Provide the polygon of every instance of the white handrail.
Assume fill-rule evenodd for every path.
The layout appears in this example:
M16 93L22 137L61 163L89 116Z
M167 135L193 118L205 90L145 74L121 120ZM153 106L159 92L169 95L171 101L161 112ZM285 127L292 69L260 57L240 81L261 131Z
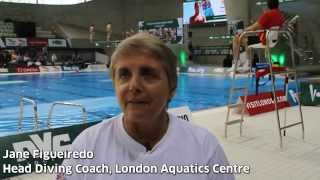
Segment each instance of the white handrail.
M82 111L82 123L85 123L87 118L87 113L85 108L80 104L73 103L67 102L54 102L51 107L49 111L47 123L47 127L50 128L51 124L51 120L54 107L57 105L67 106L80 107Z
M20 130L22 129L22 125L24 110L24 102L26 102L31 103L33 107L34 121L34 129L38 129L38 116L37 105L36 101L29 98L23 97L21 97L20 100L20 111L19 116L18 129Z

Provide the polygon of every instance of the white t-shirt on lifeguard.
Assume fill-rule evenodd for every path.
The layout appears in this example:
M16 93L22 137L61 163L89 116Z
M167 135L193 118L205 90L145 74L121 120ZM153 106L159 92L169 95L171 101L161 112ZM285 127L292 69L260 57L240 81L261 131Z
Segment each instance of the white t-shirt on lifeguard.
M234 174L225 174L213 173L210 168L215 164L224 165L228 165L228 161L222 148L216 138L204 128L201 128L185 121L177 119L174 115L169 114L169 124L167 132L159 142L155 145L151 151L147 151L145 147L128 135L123 126L122 115L117 116L96 125L87 129L78 136L72 145L72 151L78 151L85 150L94 152L94 159L68 159L64 161L63 166L72 166L73 174L64 178L68 180L163 180L234 180ZM93 168L96 173L76 173L76 169L82 171L83 167L87 168Z

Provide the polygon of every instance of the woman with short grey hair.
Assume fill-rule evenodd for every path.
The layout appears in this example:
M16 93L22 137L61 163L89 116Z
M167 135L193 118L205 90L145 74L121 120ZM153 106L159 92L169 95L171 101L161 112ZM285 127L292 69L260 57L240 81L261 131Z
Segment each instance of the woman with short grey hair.
M72 151L91 151L95 154L93 159L67 159L62 165L71 166L75 171L70 175L63 176L67 179L78 180L114 180L118 179L139 180L169 180L173 179L180 180L234 180L233 173L220 173L216 170L223 166L227 166L228 162L222 147L214 136L205 129L179 119L173 114L167 112L168 104L175 94L177 86L176 57L168 47L159 39L146 33L139 33L120 42L111 59L111 75L117 98L123 113L87 129L78 136L72 145ZM100 167L84 173L81 168L76 169L80 166Z

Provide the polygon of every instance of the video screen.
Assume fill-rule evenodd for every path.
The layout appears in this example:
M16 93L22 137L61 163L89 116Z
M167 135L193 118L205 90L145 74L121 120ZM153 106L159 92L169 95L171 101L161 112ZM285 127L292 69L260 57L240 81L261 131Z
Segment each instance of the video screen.
M227 20L226 17L226 13L225 9L224 0L185 0L183 4L183 24L190 24L192 25L209 23L216 22L222 22Z

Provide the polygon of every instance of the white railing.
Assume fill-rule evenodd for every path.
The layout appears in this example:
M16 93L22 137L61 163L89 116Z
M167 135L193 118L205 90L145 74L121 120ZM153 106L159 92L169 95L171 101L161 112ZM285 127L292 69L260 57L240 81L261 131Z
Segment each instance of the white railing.
M20 111L19 116L18 129L21 130L22 128L22 123L24 115L24 104L25 102L30 103L32 104L33 108L34 125L34 129L38 129L38 114L37 105L36 101L29 98L23 97L21 97L20 100Z
M47 127L50 128L51 124L52 112L53 114L54 107L58 106L56 105L63 106L68 106L77 107L81 108L82 114L82 123L85 123L87 119L87 113L85 108L80 104L71 103L67 102L54 102L51 107L49 111L47 122Z

